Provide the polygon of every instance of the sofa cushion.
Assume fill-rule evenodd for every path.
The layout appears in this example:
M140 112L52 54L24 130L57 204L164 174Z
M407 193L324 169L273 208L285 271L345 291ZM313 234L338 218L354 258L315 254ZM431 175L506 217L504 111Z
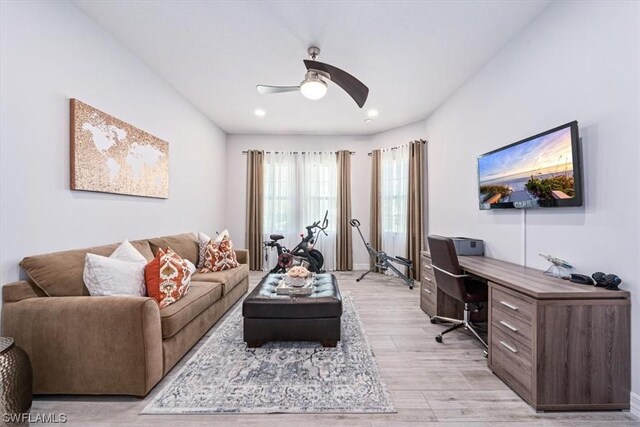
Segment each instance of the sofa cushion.
M84 284L83 275L86 254L91 253L104 256L110 256L119 245L112 244L108 245L33 256L24 258L20 263L32 282L37 286L48 296L75 296L90 295ZM132 241L131 244L147 259L153 259L149 242L145 241Z
M154 257L154 253L153 253L150 245L148 240L137 240L135 241L131 241L130 243L144 256L147 261L151 261Z
M189 293L178 301L160 310L162 335L163 339L170 338L178 332L201 313L221 298L222 292L222 287L219 283L205 282L191 282Z
M90 295L84 284L83 275L86 254L91 253L108 257L119 245L109 245L26 257L19 263L34 284L44 291L47 296L73 296Z
M151 239L149 239L149 243L154 256L156 256L159 249L165 250L169 247L182 258L187 259L197 266L199 250L198 238L192 233L186 233L184 234L162 237Z
M221 283L223 287L222 294L226 295L245 278L248 277L249 267L247 264L240 264L240 266L235 268L230 269L217 272L197 273L192 276L192 280L203 282L214 282Z

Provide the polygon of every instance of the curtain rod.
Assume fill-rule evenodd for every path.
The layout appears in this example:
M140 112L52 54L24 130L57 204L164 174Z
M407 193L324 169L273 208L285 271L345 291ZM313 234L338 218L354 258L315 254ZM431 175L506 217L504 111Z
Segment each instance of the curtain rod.
M286 151L276 151L274 152L270 151L266 151L265 154L277 154L282 153L301 154L319 153L323 153L324 152L316 151L304 152L292 151L294 152ZM241 153L246 155L249 152L245 150ZM349 153L353 155L357 152L353 151L349 151Z
M415 140L418 142L422 142L424 144L428 143L426 142L428 141L424 140L420 139L422 140ZM390 150L395 150L399 148L400 147L394 147L390 148ZM372 152L370 152L366 155L371 156L372 156Z

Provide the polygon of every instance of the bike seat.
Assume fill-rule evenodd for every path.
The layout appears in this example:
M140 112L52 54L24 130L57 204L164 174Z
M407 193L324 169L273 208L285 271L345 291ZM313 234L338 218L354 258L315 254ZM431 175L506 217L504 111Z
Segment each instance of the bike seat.
M274 241L278 241L279 240L284 239L284 236L279 234L272 234L268 237Z
M403 261L408 264L412 264L412 261L411 260L400 256L396 256L396 258L402 261Z

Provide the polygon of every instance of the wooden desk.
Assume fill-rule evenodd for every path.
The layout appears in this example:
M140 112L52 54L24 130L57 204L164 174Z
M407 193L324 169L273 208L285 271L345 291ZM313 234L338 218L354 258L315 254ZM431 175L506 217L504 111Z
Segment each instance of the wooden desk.
M630 295L628 291L609 291L602 288L577 284L544 275L542 271L486 257L459 257L460 266L467 272L487 279L489 286L489 309L488 328L489 350L488 367L536 410L594 410L630 408Z

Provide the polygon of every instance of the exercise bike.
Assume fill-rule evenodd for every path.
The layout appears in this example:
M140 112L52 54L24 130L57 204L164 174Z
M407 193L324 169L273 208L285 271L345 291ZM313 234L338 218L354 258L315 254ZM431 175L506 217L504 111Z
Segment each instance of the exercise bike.
M398 256L391 256L384 252L375 250L365 239L360 229L360 222L356 219L351 219L350 225L358 230L359 233L373 262L373 266L356 280L358 282L364 278L368 274L376 269L376 268L385 271L390 268L410 289L413 289L414 281L410 276L412 271L412 260ZM394 264L394 263L408 268L409 275L402 273Z
M265 252L265 256L268 248L276 248L278 256L277 263L269 273L285 273L287 269L294 265L304 265L310 272L323 273L324 258L321 252L314 247L318 240L314 232L317 230L323 234L328 235L325 230L328 226L328 209L322 221L317 221L306 227L306 234L300 234L301 240L291 251L277 242L285 237L279 234L270 234L271 241L264 242Z

